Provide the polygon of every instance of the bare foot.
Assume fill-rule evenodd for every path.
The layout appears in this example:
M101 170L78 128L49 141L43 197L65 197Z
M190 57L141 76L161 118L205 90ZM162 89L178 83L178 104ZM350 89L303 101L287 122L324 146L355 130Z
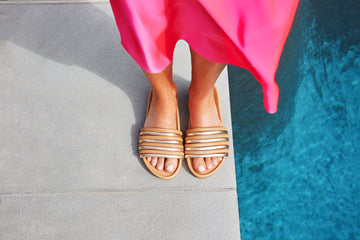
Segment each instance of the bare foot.
M176 113L178 106L176 93L176 89L172 92L168 92L167 94L163 94L159 95L154 90L153 96L149 110L145 122L144 127L164 128L173 129L177 129L177 124ZM174 172L177 167L178 163L178 159L174 158L152 157L145 158L155 167L159 170L164 170L168 172Z
M189 100L188 104L190 116L189 120L191 128L202 127L214 127L223 126L219 118L219 115L214 98L213 91L210 91L210 94L200 99L196 94L191 92L191 89L189 89ZM218 165L223 159L222 157L209 157L205 158L193 158L193 166L196 171L201 174L206 170L212 169Z

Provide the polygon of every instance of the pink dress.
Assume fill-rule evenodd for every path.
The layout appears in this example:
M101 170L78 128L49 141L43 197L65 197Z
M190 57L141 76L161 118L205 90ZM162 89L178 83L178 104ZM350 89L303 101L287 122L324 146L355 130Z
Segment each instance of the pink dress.
M181 39L185 40L195 52L211 61L235 65L249 70L260 83L262 87L264 96L264 107L270 113L275 113L277 108L279 92L275 77L282 50L291 27L299 0L153 0L149 1L141 0L110 0L116 22L120 32L122 44L127 51L142 68L149 72L155 73L161 71L171 63L176 42Z

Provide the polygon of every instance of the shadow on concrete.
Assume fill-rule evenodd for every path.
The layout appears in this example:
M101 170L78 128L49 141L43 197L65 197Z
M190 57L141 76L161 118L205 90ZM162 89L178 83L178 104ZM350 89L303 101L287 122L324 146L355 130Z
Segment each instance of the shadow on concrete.
M147 98L150 87L140 69L130 56L125 52L120 43L119 33L113 17L92 4L73 4L69 5L63 4L42 4L28 5L14 5L0 6L0 30L1 38L11 42L48 59L67 65L76 65L97 75L121 89L127 95L131 102L136 121L132 126L132 149L134 156L138 156L138 133L144 122ZM181 117L182 127L186 127L188 114L186 105L187 99L187 93L185 93L189 83L187 80L175 75L174 78L179 90L180 111L185 113ZM101 7L106 5L97 4Z

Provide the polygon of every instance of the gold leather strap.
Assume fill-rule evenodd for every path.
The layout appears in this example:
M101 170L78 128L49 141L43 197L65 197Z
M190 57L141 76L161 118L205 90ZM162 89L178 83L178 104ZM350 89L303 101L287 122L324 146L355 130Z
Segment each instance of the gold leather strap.
M185 158L206 157L224 157L228 156L229 148L229 141L227 129L224 127L213 127L211 128L195 128L187 130L186 134L185 143Z
M180 159L184 158L184 149L183 145L182 132L178 130L167 129L159 128L142 128L140 133L139 142L139 149L140 157L154 157L175 158Z

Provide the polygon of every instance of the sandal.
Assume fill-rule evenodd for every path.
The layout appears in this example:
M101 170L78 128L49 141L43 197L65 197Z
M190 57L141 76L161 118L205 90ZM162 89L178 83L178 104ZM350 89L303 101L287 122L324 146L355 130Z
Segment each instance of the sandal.
M210 176L216 172L220 168L224 161L224 157L228 156L229 148L229 140L228 133L226 128L222 126L218 127L194 128L190 128L186 131L185 146L185 157L187 160L187 164L190 170L195 177L201 178L205 178ZM194 168L192 162L192 158L196 158L198 157L222 157L223 159L215 167L211 169L207 169L202 173L198 173ZM218 92L216 87L214 87L214 96L215 102L221 123L223 123L220 107L219 97Z
M182 160L184 157L183 142L182 133L180 129L179 113L177 109L177 129L153 128L142 128L140 132L139 143L139 154L148 170L156 176L162 179L168 180L174 178L178 173L181 167ZM176 168L173 172L167 172L164 170L158 170L155 166L151 165L150 161L146 160L147 157L155 157L174 158L178 158L178 164ZM152 99L152 90L150 90L147 108L146 118L147 117L151 103Z

